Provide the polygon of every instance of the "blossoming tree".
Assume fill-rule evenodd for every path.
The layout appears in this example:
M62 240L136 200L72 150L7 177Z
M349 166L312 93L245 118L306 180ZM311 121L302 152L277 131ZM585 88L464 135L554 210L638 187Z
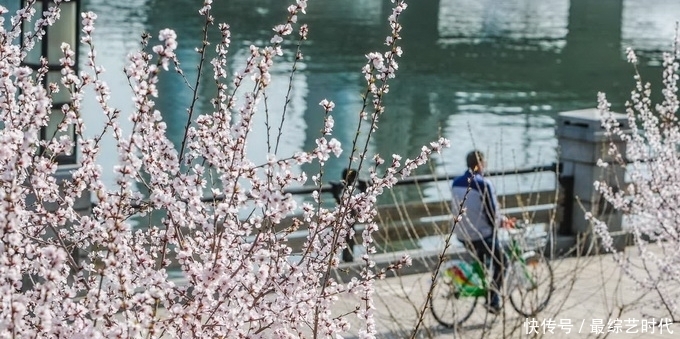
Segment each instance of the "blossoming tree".
M46 60L37 71L21 65L27 54L59 17L58 5L37 14L32 2L12 16L8 28L0 30L0 117L4 125L0 132L0 337L78 338L149 337L264 338L335 337L349 330L348 316L363 318L363 326L355 331L363 337L373 337L376 331L372 314L372 283L385 273L376 269L371 259L376 197L448 143L445 139L434 141L413 159L402 160L396 155L386 163L378 156L370 171L372 185L362 193L350 186L337 208L325 208L317 190L311 203L298 204L285 189L308 182L308 174L291 170L304 163L318 162L321 166L333 155L338 156L343 148L332 136L334 103L326 99L320 103L326 122L314 149L294 154L277 154L278 137L270 140L266 163L249 161L247 139L256 114L282 114L262 109L272 65L286 52L282 47L283 39L296 39L295 62L303 58L301 49L309 28L297 19L306 12L307 0L297 0L289 7L286 22L276 26L268 46L251 46L249 55L235 74L227 74L226 60L230 47L230 30L228 24L214 24L210 0L205 0L198 12L205 20L205 31L216 28L221 34L214 59L207 61L208 42L196 49L201 56L198 77L211 73L215 94L210 112L198 112L195 107L198 79L187 79L187 87L194 92L181 145L176 149L166 135L166 125L153 99L167 94L157 88L160 73L174 71L183 74L176 52L176 32L168 28L157 34L158 42L144 34L140 50L129 55L125 72L134 95L131 131L120 128L121 112L109 101L110 89L100 77L105 70L97 61L94 36L96 13L82 13L82 45L87 55L82 72L75 72L74 46L62 44L61 81L72 102L63 106L59 129L75 128L77 140L65 136L40 139L40 131L49 121L57 84L42 85L48 69ZM387 51L366 54L364 110L356 115L368 129L367 143L385 110L383 99L398 67L400 29L399 18L407 4L393 0L395 4L388 21L391 33L386 40ZM367 249L361 278L343 284L332 279L331 271L338 266L337 254L345 245L345 236L355 222L366 223L362 243ZM97 163L103 136L111 135L117 148L116 184L112 187L102 183L103 170ZM94 93L106 126L88 138L79 112L87 93ZM79 150L78 166L66 182L57 184L55 156L70 151L76 142ZM362 301L350 314L336 314L332 306L342 292L359 295ZM95 200L91 214L79 215L74 209L74 200L89 190ZM352 168L365 168L368 154L356 139L349 157ZM164 218L142 229L133 227L132 216L162 211ZM286 237L295 230L306 230L307 240L295 257ZM177 266L183 278L182 284L168 277L168 267ZM321 188L322 172L311 175L311 182ZM298 214L291 227L280 227L282 220ZM31 31L20 31L24 22L36 23ZM0 5L2 21L11 15ZM391 268L410 263L407 256ZM27 203L27 195L35 195L35 203ZM148 196L135 189L143 186Z
M630 129L620 127L610 112L610 105L602 93L599 97L599 109L603 117L603 125L610 136L623 140L626 144L626 151L617 149L613 143L609 151L617 160L616 166L626 166L629 182L619 184L619 190L600 182L594 183L601 194L612 206L628 215L630 219L630 231L635 241L641 266L635 267L630 257L619 252L614 256L624 270L645 292L654 294L652 305L653 316L670 318L675 322L680 321L679 299L680 273L680 209L677 202L680 197L680 126L677 115L680 103L677 96L677 90L680 49L680 40L676 40L674 51L663 55L663 85L661 102L654 105L650 83L644 83L639 73L635 75L636 86L631 95L631 100L625 104ZM604 240L604 244L612 249L612 238L605 223L595 220L595 230ZM628 61L634 65L638 63L635 53L628 49ZM601 163L605 167L610 165Z

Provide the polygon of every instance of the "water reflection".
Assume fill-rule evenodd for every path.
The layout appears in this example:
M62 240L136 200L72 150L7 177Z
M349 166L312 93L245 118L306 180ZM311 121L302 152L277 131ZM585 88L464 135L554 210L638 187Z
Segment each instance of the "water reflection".
M460 0L458 1L442 1L439 10L438 22L439 42L444 45L453 44L472 44L488 41L500 40L507 44L515 44L519 50L533 47L559 51L566 43L566 39L568 20L569 0L550 0L537 2L532 0L512 1L484 0L486 1Z
M435 172L455 174L461 171L463 155L475 146L488 152L494 168L524 167L552 162L555 156L554 117L561 111L595 106L596 91L606 91L619 111L632 86L632 68L624 62L623 49L629 45L642 50L644 65L641 71L648 80L658 79L658 51L670 45L680 6L676 1L612 0L595 2L586 0L507 1L495 0L429 0L411 2L404 16L404 56L400 63L399 78L392 84L381 126L369 146L370 154L415 156L423 145L442 134L452 140L453 147L435 160ZM366 52L384 49L388 1L354 0L342 1L318 0L310 3L307 14L299 19L310 26L309 40L304 43L305 58L293 80L293 89L279 152L282 157L312 147L321 127L323 114L317 103L326 97L336 102L334 136L349 146L357 126L364 84L360 72ZM194 50L200 43L203 20L195 14L200 4L189 0L131 0L123 1L83 0L83 8L100 13L95 35L100 61L109 71L104 77L113 89L113 103L127 114L132 110L126 81L121 71L126 54L137 48L141 31L149 31L155 37L160 29L173 26L178 32L180 45L179 55L186 75L193 86L199 56ZM235 0L213 3L215 20L228 22L232 28L232 50L228 67L230 72L241 69L248 44L266 44L271 36L271 27L285 19L285 6L277 0ZM170 137L176 145L184 130L192 92L177 74L166 74L160 88L162 95L156 102L168 124ZM287 53L273 71L274 84L267 90L270 105L269 118L275 134L283 111L280 103L287 92L292 53ZM267 133L262 123L251 133L251 155L256 162L264 161ZM205 113L212 109L210 102L214 89L209 71L201 83L196 112ZM332 161L325 173L327 180L336 180L347 163L348 149L341 159ZM115 149L109 141L100 161L109 173L115 161ZM88 106L90 131L103 122L94 102ZM417 198L417 192L406 192L407 198ZM258 123L267 118L260 114ZM208 39L218 38L214 32ZM364 132L359 140L367 140Z
M650 0L646 1L624 0L622 18L623 23L621 35L623 47L632 47L651 58L652 64L658 64L660 52L670 50L673 39L676 35L676 24L680 19L680 2L669 0Z

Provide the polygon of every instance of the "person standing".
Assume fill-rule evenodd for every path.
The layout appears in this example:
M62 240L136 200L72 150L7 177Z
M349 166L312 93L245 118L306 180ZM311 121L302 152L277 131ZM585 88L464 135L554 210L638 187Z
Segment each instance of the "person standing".
M356 170L347 168L342 171L342 179L340 183L331 183L333 196L337 204L342 204L342 194L354 184L358 192L365 192L367 188L368 184L366 181L358 180L358 174ZM352 262L354 257L354 251L355 241L353 233L355 231L353 223L347 233L346 238L345 238L347 246L343 249L342 256L343 262ZM352 217L355 217L356 212L352 211Z
M505 267L508 261L503 246L498 238L498 231L500 227L512 227L514 222L500 214L499 205L495 189L491 182L483 176L486 164L482 151L474 150L466 155L467 170L463 175L454 179L451 186L452 198L452 211L455 216L459 215L461 202L465 199L463 207L464 212L461 220L454 222L454 233L460 241L464 243L467 249L476 255L477 259L484 263L491 261L491 268L493 272L492 281L487 298L486 307L488 311L494 314L500 313L501 308L500 291L503 285Z

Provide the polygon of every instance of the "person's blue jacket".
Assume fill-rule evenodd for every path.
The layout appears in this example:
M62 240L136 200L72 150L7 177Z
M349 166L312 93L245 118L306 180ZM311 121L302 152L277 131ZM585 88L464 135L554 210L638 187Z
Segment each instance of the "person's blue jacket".
M495 190L492 184L480 174L467 170L465 174L454 179L451 186L452 198L452 210L454 217L458 216L461 203L469 187L470 191L463 207L464 211L462 219L455 224L455 234L460 241L474 241L488 238L494 235L495 230L501 225L501 218L499 207Z

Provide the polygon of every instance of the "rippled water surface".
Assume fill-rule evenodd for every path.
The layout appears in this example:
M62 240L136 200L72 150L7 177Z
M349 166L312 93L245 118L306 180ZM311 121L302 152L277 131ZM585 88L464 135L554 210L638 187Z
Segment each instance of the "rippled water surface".
M403 18L403 55L397 79L392 83L380 129L369 143L369 154L415 156L422 146L442 134L452 140L452 147L436 159L435 172L454 174L461 172L463 156L474 147L488 151L492 169L525 167L550 163L555 160L557 141L554 135L555 118L558 112L596 106L596 91L607 92L616 109L620 110L633 84L633 70L624 60L625 47L635 47L643 57L642 75L656 83L660 73L660 51L669 49L672 43L676 21L680 19L680 2L671 0L631 0L611 1L567 0L426 0L412 1ZM372 0L313 0L300 20L310 26L309 40L303 44L304 59L295 75L279 153L283 157L299 150L312 148L322 122L322 111L318 104L324 97L336 103L334 136L348 146L355 136L364 85L360 70L369 51L383 50L389 1ZM113 88L113 104L127 113L131 112L130 93L122 70L127 53L137 48L142 31L151 32L154 37L161 28L172 27L177 30L180 42L179 57L188 78L195 78L199 56L194 50L201 40L201 19L196 13L201 1L181 0L82 0L82 8L99 14L95 38L98 62L107 68L106 79ZM214 2L213 11L216 21L230 23L233 35L229 68L232 73L243 66L248 46L266 44L272 34L271 28L285 18L284 0L231 0ZM183 131L191 92L178 76L170 74L164 77L156 104L168 124L170 137L178 144ZM277 126L288 85L292 56L290 49L275 67L273 84L267 91L271 121ZM261 123L251 134L251 156L257 163L265 159L267 132ZM210 111L211 79L208 75L201 83L198 111ZM93 133L103 121L94 102L89 102L86 117ZM327 167L326 177L335 180L347 162L348 152ZM115 163L115 149L109 143L100 162L109 171Z

